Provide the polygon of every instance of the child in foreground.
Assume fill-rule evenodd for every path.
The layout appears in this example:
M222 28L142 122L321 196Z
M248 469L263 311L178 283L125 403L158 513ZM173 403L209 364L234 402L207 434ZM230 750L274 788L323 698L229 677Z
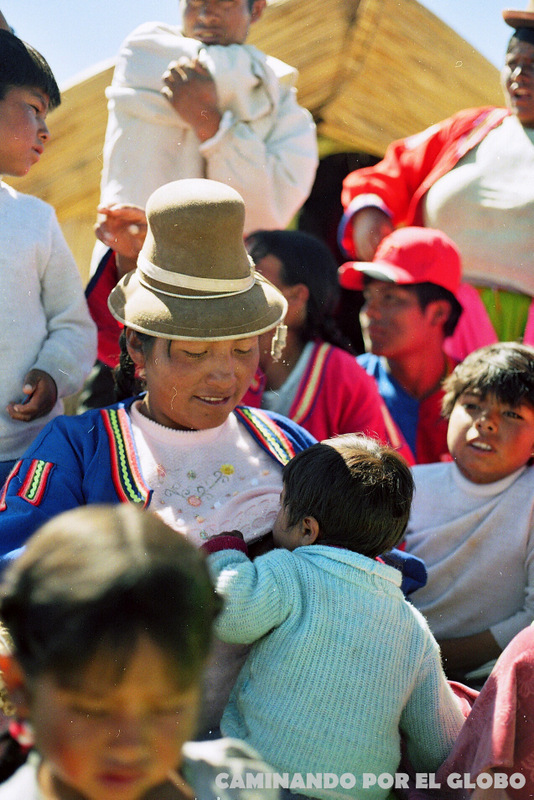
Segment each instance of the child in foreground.
M353 774L355 783L347 789L293 788L296 793L318 797L364 797L373 800L386 797L389 791L377 785L363 790L363 774L395 773L400 765L401 734L413 765L417 771L432 772L447 758L464 718L443 674L438 647L423 617L402 597L400 572L375 559L402 539L410 511L413 483L409 468L396 452L367 437L349 434L317 444L297 455L284 468L280 509L272 532L277 549L250 562L238 531L215 538L204 544L219 593L224 597L225 607L216 625L216 634L227 642L254 643L229 700L220 725L224 735L237 736L253 746L278 772L304 775L311 773Z
M0 486L4 481L12 467L47 422L62 412L61 398L77 392L92 367L96 351L96 329L90 317L77 267L65 241L52 207L38 198L20 193L0 179L0 278L2 287L0 345ZM48 64L38 52L7 30L0 29L0 176L23 176L38 162L50 137L46 122L47 112L60 104L59 89Z
M1 589L0 615L12 638L14 654L0 657L0 665L19 718L31 719L36 744L26 763L0 786L0 800L113 800L182 800L196 796L208 800L242 797L240 790L228 791L214 784L218 772L243 774L267 769L245 746L236 741L190 742L195 733L201 674L211 641L211 629L218 605L202 554L153 514L129 504L82 507L55 517L30 539L23 555L6 572ZM270 800L278 794L268 790L262 796Z
M406 551L424 560L428 571L428 584L411 595L412 602L425 616L439 643L449 677L477 686L490 671L493 661L518 633L534 621L534 471L531 466L534 454L534 348L511 342L491 345L473 352L454 371L444 383L443 413L448 419L448 445L453 462L416 466L414 470L416 493L406 536ZM478 668L480 675L468 674Z

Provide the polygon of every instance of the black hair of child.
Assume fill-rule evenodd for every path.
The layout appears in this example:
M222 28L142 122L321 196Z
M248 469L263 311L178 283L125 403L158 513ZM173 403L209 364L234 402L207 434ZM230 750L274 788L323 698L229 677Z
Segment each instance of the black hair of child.
M12 638L15 656L30 679L50 672L60 685L72 686L97 654L112 653L118 680L141 636L147 636L165 655L180 684L186 688L197 680L211 643L211 627L219 606L202 554L184 538L151 512L128 503L111 506L99 505L83 506L61 514L49 521L30 538L23 553L6 571L0 590L0 616Z
M51 69L44 57L30 45L20 39L9 31L0 30L0 100L4 99L8 91L13 88L38 88L48 96L50 111L61 104L60 91Z
M296 455L283 469L284 501L289 525L296 525L307 516L315 517L319 525L320 533L316 543L343 547L372 558L388 551L402 539L409 517L414 488L411 471L404 459L392 448L381 445L378 441L359 434L346 434L314 445Z
M484 347L472 352L459 364L444 382L444 395L442 403L442 412L444 417L449 418L456 402L465 391L483 397L492 395L501 403L516 407L521 404L527 404L534 409L534 347L514 342L501 342Z

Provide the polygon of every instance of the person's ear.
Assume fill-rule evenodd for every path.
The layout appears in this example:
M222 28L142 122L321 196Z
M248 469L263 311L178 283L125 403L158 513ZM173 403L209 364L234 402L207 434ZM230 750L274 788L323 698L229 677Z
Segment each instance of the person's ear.
M313 545L319 536L320 530L318 521L313 516L306 516L301 522L301 529L302 545Z
M443 326L449 318L451 313L451 308L450 303L446 300L436 300L429 304L430 314L430 324Z
M306 319L308 302L310 293L309 289L304 283L299 283L291 286L284 290L284 294L288 303L288 312L291 316L289 317L302 322Z
M15 707L17 717L23 719L29 717L29 707L27 685L26 677L19 663L13 655L0 654L0 671L11 701Z
M266 0L254 0L251 10L251 22L255 22L259 20L263 13L265 9L266 5Z
M131 358L139 371L145 367L146 360L142 342L136 331L129 328L127 328L125 332L127 349Z

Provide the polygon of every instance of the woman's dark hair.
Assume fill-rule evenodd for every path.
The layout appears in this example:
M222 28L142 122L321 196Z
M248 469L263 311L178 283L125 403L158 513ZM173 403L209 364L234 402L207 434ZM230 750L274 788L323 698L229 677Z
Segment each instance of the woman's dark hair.
M351 351L351 345L338 328L335 317L340 291L337 272L338 266L331 251L323 241L309 234L298 231L282 230L258 230L249 235L246 240L247 248L252 258L256 262L269 255L276 257L282 264L280 279L287 287L301 283L307 286L309 290L306 321L302 333L303 341L310 341L317 338Z
M0 617L11 635L15 654L28 678L50 673L63 685L73 685L90 661L102 652L111 653L119 675L127 663L140 637L146 636L166 654L169 664L183 685L190 685L197 677L207 655L211 640L211 627L219 606L203 556L181 534L169 528L157 515L128 503L113 506L97 505L79 507L56 516L30 538L24 552L6 571L0 590Z
M113 372L113 376L115 383L115 401L118 402L136 395L145 390L145 384L143 380L136 375L136 366L127 350L126 328L123 328L119 338L120 354L119 363ZM136 334L141 343L145 355L149 354L153 347L156 337L136 331Z
M489 345L472 352L463 360L445 380L442 407L443 416L449 417L458 398L466 391L482 397L493 394L499 402L515 407L524 403L534 408L534 347L512 342L506 342Z
M0 33L0 100L3 100L10 89L17 87L38 88L48 96L50 111L61 104L60 91L53 74L47 62L39 52L10 32L2 29Z
M296 455L283 469L284 501L288 524L295 525L309 515L317 520L320 530L319 542L341 546L372 558L391 549L402 539L409 517L414 485L411 471L402 457L393 449L382 445L375 440L359 434L347 434L314 445Z

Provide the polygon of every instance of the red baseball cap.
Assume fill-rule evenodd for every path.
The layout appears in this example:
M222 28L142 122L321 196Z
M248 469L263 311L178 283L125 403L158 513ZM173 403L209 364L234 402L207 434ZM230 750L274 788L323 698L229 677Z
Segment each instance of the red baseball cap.
M376 280L392 282L401 285L431 283L441 286L456 296L461 280L461 259L458 249L451 239L439 230L421 227L404 227L394 231L381 241L376 251L372 262L348 262L339 267L338 273L341 286L346 289L361 290L364 286L364 274Z

